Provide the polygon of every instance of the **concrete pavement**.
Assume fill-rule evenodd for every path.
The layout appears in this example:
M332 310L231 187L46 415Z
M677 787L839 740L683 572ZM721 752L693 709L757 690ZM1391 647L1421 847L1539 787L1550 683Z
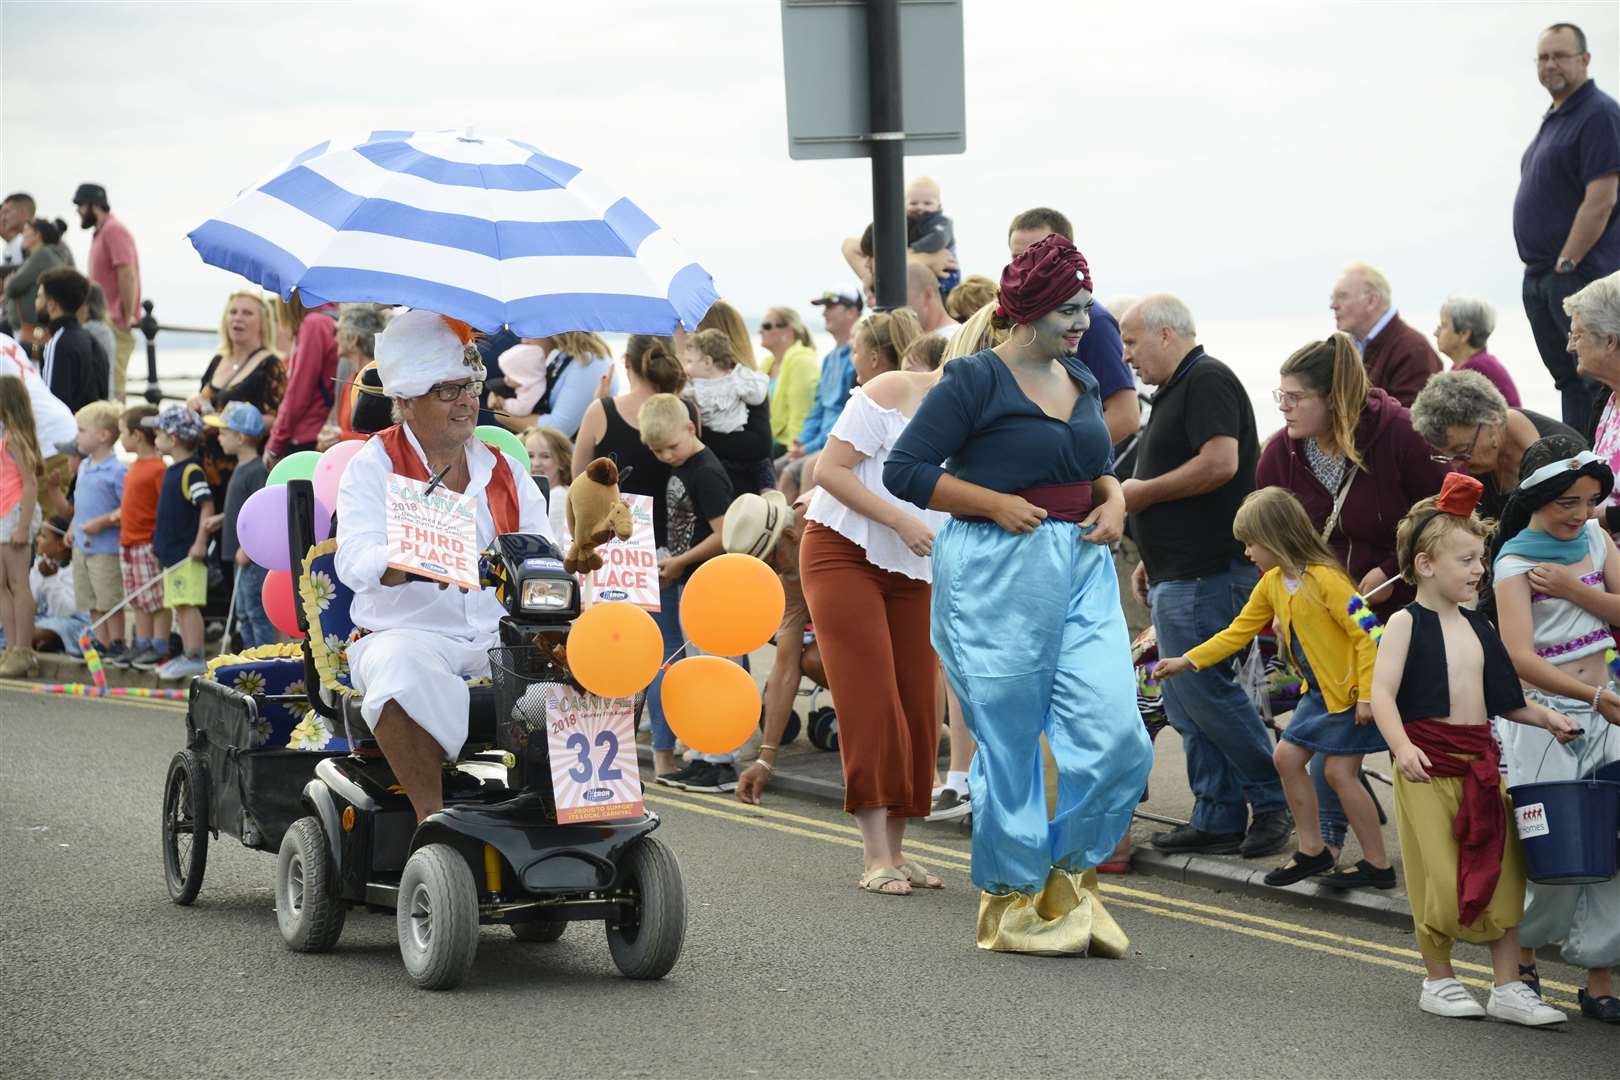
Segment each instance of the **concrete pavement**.
M600 928L575 926L555 945L523 945L487 928L469 982L447 995L414 991L400 966L391 918L353 914L335 953L308 957L287 952L274 928L271 859L224 839L212 846L202 895L190 910L167 903L157 843L162 768L181 742L181 711L162 704L49 698L0 687L0 865L5 867L5 915L0 920L0 1074L9 1078L111 1076L778 1076L1053 1075L1166 1076L1441 1076L1608 1075L1620 1049L1620 1030L1577 1018L1555 1032L1434 1019L1416 1011L1419 967L1409 935L1358 921L1139 877L1108 885L1108 903L1134 940L1126 961L1061 960L982 954L971 943L977 899L966 878L966 839L949 826L918 829L910 853L944 875L947 890L898 900L857 891L858 841L843 815L821 803L773 793L759 810L723 798L653 790L647 794L684 866L692 906L685 955L667 980L635 984L615 974ZM1575 972L1552 964L1542 970L1556 1003L1572 1004ZM1468 978L1481 980L1482 950L1464 949Z

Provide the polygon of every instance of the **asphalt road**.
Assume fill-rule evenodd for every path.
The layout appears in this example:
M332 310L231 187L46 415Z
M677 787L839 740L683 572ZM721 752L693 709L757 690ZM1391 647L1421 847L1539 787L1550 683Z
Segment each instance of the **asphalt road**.
M573 926L557 944L517 944L504 929L486 928L469 982L450 994L415 991L400 967L392 918L352 914L335 953L297 956L282 946L271 905L272 859L224 838L211 847L203 893L192 909L169 904L161 875L158 823L163 767L182 741L181 712L165 705L49 698L0 687L0 1077L29 1077L762 1076L1074 1075L1143 1077L1612 1076L1620 1056L1620 1030L1577 1017L1557 1031L1435 1019L1415 1009L1421 970L1410 937L1359 921L1134 877L1109 885L1109 906L1133 937L1134 955L1122 961L1028 958L977 952L971 938L977 898L966 877L965 839L948 826L925 827L911 852L946 877L946 891L894 900L857 891L858 840L834 808L775 796L759 811L720 797L650 793L687 878L692 908L684 957L663 983L632 983L615 973L599 926ZM1544 964L1554 1002L1573 1007L1575 972ZM1483 951L1467 950L1468 977L1483 980Z

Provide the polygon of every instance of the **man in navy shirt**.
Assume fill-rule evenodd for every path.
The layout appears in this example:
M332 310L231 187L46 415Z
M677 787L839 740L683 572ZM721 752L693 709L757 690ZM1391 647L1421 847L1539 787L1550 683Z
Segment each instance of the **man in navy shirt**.
M1597 384L1579 377L1568 349L1569 317L1563 310L1563 300L1590 282L1620 269L1620 214L1616 214L1617 180L1620 176L1620 105L1586 76L1591 58L1583 31L1570 23L1558 23L1541 32L1535 62L1539 80L1553 100L1521 161L1521 179L1514 206L1513 227L1520 258L1525 265L1523 301L1542 359L1562 394L1563 421L1590 435L1596 414Z
M1098 380L1104 416L1112 441L1116 446L1138 431L1140 424L1140 406L1134 378L1122 360L1123 350L1117 320L1101 304L1093 302L1090 312L1090 325L1081 338L1076 355ZM1010 225L1008 239L1010 256L1014 258L1044 236L1056 233L1074 243L1074 230L1068 219L1056 210L1040 207L1019 214Z

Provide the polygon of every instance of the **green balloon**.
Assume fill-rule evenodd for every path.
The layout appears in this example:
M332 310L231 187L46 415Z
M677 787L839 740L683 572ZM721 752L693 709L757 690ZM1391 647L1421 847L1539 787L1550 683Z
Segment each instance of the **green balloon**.
M294 479L312 480L315 468L321 457L321 453L314 451L301 451L292 454L278 461L270 472L266 481L267 486L283 485Z
M507 453L522 462L528 462L528 452L522 441L515 433L496 425L480 425L474 431L479 439L499 452Z

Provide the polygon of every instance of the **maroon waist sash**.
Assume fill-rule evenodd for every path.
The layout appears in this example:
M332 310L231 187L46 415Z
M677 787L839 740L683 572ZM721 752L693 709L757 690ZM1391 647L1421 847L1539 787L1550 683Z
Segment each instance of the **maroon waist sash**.
M1452 831L1459 844L1457 885L1460 923L1470 926L1488 906L1500 876L1507 833L1507 819L1500 795L1499 755L1489 724L1459 725L1427 720L1405 723L1407 737L1431 760L1430 776L1462 778L1462 798ZM1457 754L1479 755L1474 760L1465 760Z
M1012 492L1030 503L1047 511L1047 520L1078 523L1084 520L1093 509L1091 481L1075 483L1040 485ZM989 518L953 515L957 520L976 523L991 523Z

